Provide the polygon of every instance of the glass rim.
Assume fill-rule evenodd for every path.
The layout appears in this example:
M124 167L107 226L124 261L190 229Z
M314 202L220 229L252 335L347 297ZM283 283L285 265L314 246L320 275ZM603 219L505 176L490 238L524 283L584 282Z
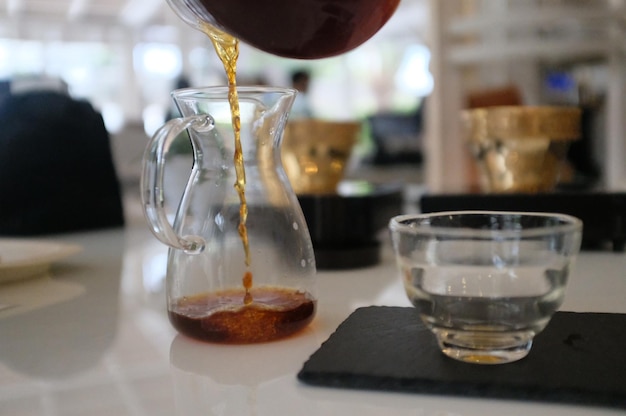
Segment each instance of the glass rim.
M455 211L444 211L416 214L404 214L395 216L390 219L388 226L391 232L418 235L433 235L456 237L493 238L494 236L503 237L527 238L529 237L544 236L548 234L562 234L581 231L584 223L577 217L567 214L552 212L506 211L476 210L457 210ZM521 229L484 229L464 227L457 227L435 226L429 223L413 226L403 223L409 220L425 220L438 217L453 216L475 216L519 217L524 216L532 218L556 218L560 223L546 226Z
M229 92L229 86L205 86L203 87L190 87L178 89L171 92L171 96L177 99L183 99L191 97L198 98L219 98L227 97ZM255 85L236 86L237 92L241 94L283 94L296 96L297 92L297 89L286 87Z

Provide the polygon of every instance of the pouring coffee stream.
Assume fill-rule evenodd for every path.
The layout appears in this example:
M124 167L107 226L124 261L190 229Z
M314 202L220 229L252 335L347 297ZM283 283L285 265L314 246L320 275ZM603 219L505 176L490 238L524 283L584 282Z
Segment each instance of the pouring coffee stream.
M231 111L233 130L235 141L234 163L236 175L236 181L234 185L240 201L239 215L240 219L238 230L243 245L246 267L250 268L250 255L248 234L246 225L248 213L245 192L246 179L241 139L241 133L240 110L237 90L236 75L237 62L239 54L239 43L237 39L208 24L202 24L203 31L210 39L224 67L227 76L229 89L228 98ZM242 279L243 286L245 290L244 304L249 305L253 299L250 291L252 287L253 277L251 272L247 270Z

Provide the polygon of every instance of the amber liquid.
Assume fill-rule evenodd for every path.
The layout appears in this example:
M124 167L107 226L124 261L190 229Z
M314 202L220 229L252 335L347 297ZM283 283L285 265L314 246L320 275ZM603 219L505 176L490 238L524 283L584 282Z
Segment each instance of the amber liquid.
M373 36L388 20L397 8L400 0L221 0L187 0L199 14L204 14L205 20L210 15L223 28L243 41L257 48L276 55L294 58L314 59L337 55L353 49Z
M286 337L300 331L312 321L316 310L316 302L310 294L291 289L274 287L263 287L250 290L254 298L254 303L245 304L244 299L246 295L245 288L197 295L180 299L168 312L171 323L180 333L199 339L213 342L242 344L247 343L267 342Z

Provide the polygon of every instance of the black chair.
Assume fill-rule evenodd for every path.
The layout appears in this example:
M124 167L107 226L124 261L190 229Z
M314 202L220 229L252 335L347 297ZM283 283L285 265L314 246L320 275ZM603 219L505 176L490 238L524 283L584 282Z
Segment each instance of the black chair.
M120 187L113 163L109 137L101 115L88 102L73 99L69 96L61 93L44 91L35 91L5 96L0 103L0 235L13 236L41 235L122 226L124 219Z

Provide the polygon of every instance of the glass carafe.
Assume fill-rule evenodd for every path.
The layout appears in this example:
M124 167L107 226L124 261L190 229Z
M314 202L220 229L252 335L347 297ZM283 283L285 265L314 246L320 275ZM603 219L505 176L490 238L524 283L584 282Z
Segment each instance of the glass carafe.
M185 22L204 32L209 25L229 34L256 48L275 55L293 58L314 59L337 55L352 50L373 36L391 17L401 0L167 0L171 7Z
M310 236L299 204L282 167L280 152L283 131L296 91L289 89L262 87L238 87L242 165L235 161L236 150L228 87L210 87L178 90L171 94L183 117L168 121L152 138L145 152L141 186L145 215L156 237L169 246L166 281L168 315L173 326L183 334L208 341L230 343L249 343L270 341L290 335L307 326L314 316L316 309L315 281L316 267ZM189 178L172 224L168 221L163 187L168 155L174 143L187 133L191 143L193 165L189 171ZM236 186L239 182L238 169L245 175L244 206Z

